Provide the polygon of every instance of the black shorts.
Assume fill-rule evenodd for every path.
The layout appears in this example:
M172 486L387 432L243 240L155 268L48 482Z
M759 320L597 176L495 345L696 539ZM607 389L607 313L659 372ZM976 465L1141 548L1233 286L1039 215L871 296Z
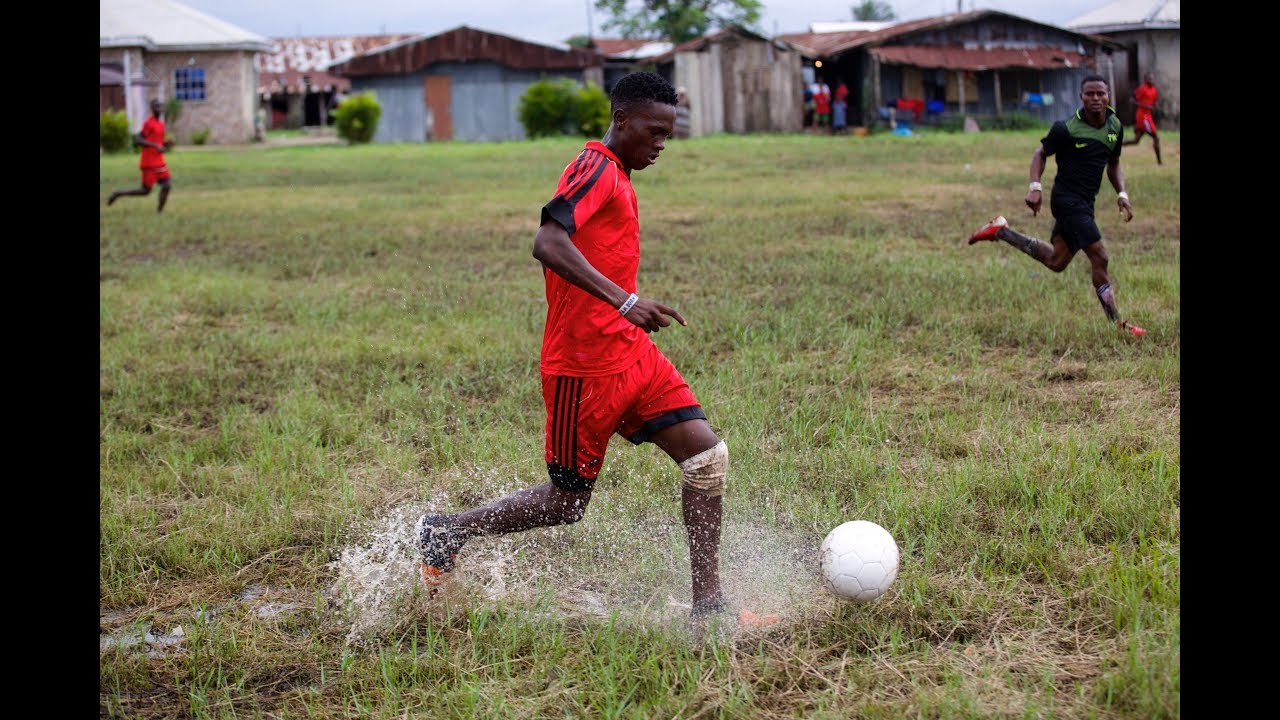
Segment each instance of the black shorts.
M1092 208L1087 209L1071 208L1053 208L1052 212L1055 219L1055 223L1051 237L1061 235L1072 252L1078 252L1085 247L1101 240L1101 233L1096 223Z

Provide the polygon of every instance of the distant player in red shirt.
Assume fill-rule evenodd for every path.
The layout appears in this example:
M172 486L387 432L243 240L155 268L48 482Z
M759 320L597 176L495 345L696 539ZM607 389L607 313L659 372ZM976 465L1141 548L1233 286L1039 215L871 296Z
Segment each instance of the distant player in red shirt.
M690 549L693 617L702 619L726 610L718 570L723 491L728 464L728 448L712 429L698 401L681 375L649 336L675 321L687 325L679 311L637 292L637 277L640 260L640 222L631 173L654 164L674 130L678 94L665 79L651 72L637 72L620 79L611 92L611 123L602 141L591 141L563 171L552 199L543 206L532 254L542 264L547 306L540 365L546 414L544 456L551 481L518 491L482 507L452 515L427 514L418 523L423 579L433 593L444 573L453 570L457 553L470 538L574 523L583 519L610 440L614 433L637 445L651 441L677 463L682 473L682 513ZM766 624L777 618L760 618L742 608L737 619L744 624Z
M1162 164L1160 145L1156 125L1152 114L1158 98L1158 94L1152 73L1145 73L1144 82L1134 89L1133 97L1137 108L1135 112L1135 129L1133 138L1124 142L1124 145L1136 145L1144 134L1151 136L1158 164Z
M161 188L158 201L157 212L162 212L170 191L170 173L166 165L163 153L172 146L165 141L166 128L162 116L164 105L158 98L153 98L150 103L151 116L143 124L140 131L132 138L133 144L142 148L140 153L141 187L133 189L112 191L106 205L111 206L120 196L145 196L150 194L152 186L158 183Z

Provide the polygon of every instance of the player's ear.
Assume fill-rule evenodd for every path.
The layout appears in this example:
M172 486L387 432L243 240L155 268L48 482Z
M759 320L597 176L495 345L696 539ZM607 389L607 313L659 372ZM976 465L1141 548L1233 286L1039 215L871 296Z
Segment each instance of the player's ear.
M620 129L625 126L628 119L628 116L624 108L614 108L611 114L613 124Z

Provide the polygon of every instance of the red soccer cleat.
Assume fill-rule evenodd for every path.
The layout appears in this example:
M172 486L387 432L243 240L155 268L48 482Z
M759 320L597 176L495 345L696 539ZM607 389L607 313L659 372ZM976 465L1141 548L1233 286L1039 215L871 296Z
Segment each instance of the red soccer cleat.
M995 240L1000 229L1008 226L1007 220L1002 216L996 216L985 225L972 234L968 241L969 244L973 244L979 241L988 241Z
M421 578L428 600L432 598L440 591L445 579L445 573L441 570L426 563L422 562L420 566Z
M770 613L762 615L753 612L744 607L739 609L738 620L738 626L742 629L754 629L768 627L777 623L779 619L778 613Z
M1138 326L1128 322L1124 322L1120 325L1122 330L1127 332L1134 337L1141 337L1147 333L1146 330Z

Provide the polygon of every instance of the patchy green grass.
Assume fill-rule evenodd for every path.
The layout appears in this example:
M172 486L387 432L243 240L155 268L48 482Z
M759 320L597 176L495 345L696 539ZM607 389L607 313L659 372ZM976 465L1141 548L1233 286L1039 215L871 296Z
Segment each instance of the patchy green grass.
M127 718L568 717L635 718L1175 718L1180 716L1180 135L1162 132L1163 167L1144 144L1123 157L1136 218L1122 224L1105 180L1098 209L1122 313L1151 332L1139 342L1119 335L1097 305L1084 257L1056 276L1006 244L966 245L969 232L999 212L1022 232L1045 239L1053 221L1022 206L1028 163L1042 131L896 137L720 136L670 143L658 165L633 175L643 220L640 292L675 306L691 323L654 336L688 380L732 452L721 567L731 599L784 618L768 632L703 636L685 627L689 575L675 466L654 448L615 440L586 519L576 525L472 542L446 595L427 603L413 581L411 522L426 509L458 510L545 480L538 361L544 310L541 269L530 253L541 207L582 142L569 139L517 143L235 148L174 155L169 206L157 216L154 195L102 207L100 227L100 714ZM891 592L869 604L841 602L820 588L816 549L828 529L848 519L871 519L893 532L903 557ZM135 156L102 157L100 195L137 184Z

